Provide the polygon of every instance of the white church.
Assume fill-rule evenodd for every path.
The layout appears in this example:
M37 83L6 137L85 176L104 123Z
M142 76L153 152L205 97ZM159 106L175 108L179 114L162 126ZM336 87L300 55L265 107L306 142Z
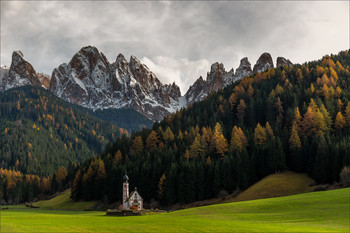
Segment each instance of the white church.
M123 178L123 206L124 206L126 210L128 210L133 206L137 208L137 210L142 210L143 206L143 200L141 196L138 192L136 186L135 189L129 196L129 184L128 182L129 178L125 172L125 174Z

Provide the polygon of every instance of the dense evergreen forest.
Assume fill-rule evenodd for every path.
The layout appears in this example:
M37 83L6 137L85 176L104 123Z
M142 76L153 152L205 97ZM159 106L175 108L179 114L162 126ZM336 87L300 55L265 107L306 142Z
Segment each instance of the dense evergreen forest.
M4 169L10 169L19 171L25 174L35 174L41 176L52 176L61 165L67 167L72 163L82 162L96 154L101 153L108 141L115 140L119 135L120 129L111 123L103 121L95 117L89 115L86 110L75 105L73 105L56 97L44 89L31 86L23 87L12 89L0 94L0 167Z
M144 128L150 128L152 127L154 122L145 116L133 109L102 109L104 110L89 111L90 115L96 116L97 117L103 120L111 122L120 127L127 130L129 132L135 132Z
M266 175L287 169L299 172L307 172L317 183L331 183L339 180L339 174L342 168L350 163L350 51L344 51L336 55L326 56L320 60L290 67L286 66L269 70L263 73L258 73L232 84L220 91L209 95L204 101L196 103L169 116L149 129L134 133L130 137L122 136L112 144L108 144L106 149L100 156L89 159L77 168L72 185L72 199L79 200L103 199L111 202L121 200L123 175L126 170L130 178L131 191L135 185L147 203L156 198L164 205L176 203L186 203L216 197L221 190L233 191L237 188L244 189Z

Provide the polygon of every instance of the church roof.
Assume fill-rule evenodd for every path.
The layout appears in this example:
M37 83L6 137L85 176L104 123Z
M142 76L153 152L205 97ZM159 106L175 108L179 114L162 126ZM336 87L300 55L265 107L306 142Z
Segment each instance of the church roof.
M123 178L124 183L125 182L128 182L129 178L127 175L126 171L125 174Z
M142 201L143 199L139 193L138 192L136 187L135 186L135 190L131 192L130 196L129 198L129 200L131 196L132 197L135 193L139 196Z

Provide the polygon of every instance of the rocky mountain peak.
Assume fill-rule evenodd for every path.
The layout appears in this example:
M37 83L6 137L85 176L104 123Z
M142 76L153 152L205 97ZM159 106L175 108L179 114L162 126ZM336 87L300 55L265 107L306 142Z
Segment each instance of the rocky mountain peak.
M2 80L6 82L5 89L8 89L19 86L28 85L41 86L41 83L37 76L36 72L32 65L24 59L24 54L20 51L14 51L12 54L12 62L9 70L9 74L7 80Z
M293 64L290 60L283 57L277 57L276 66L277 67L289 66L293 66Z
M208 72L207 77L207 81L210 82L214 81L216 79L221 77L226 74L226 72L223 64L217 62L213 64L212 63L210 72Z
M242 79L243 77L250 76L252 73L251 65L247 57L245 57L240 60L240 65L236 70L236 71L235 75L237 79Z
M135 56L131 56L128 63L123 54L118 55L114 63L110 64L105 56L94 47L90 46L86 46L76 53L68 64L62 64L53 71L50 88L56 95L64 99L91 109L116 108L132 108L154 120L160 120L167 114L180 108L178 98L181 97L180 89L175 83L164 85L160 82L154 73L149 70L147 66L143 64Z
M272 58L270 54L265 52L265 53L262 54L257 61L253 69L253 73L263 72L271 68L274 68L273 62Z

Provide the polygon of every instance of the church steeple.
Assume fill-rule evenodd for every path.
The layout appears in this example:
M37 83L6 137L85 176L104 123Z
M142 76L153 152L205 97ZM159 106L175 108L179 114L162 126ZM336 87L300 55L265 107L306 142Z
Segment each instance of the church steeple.
M127 176L127 172L125 172L125 174L123 178L123 204L126 209L129 209L129 182L128 184L129 177Z

